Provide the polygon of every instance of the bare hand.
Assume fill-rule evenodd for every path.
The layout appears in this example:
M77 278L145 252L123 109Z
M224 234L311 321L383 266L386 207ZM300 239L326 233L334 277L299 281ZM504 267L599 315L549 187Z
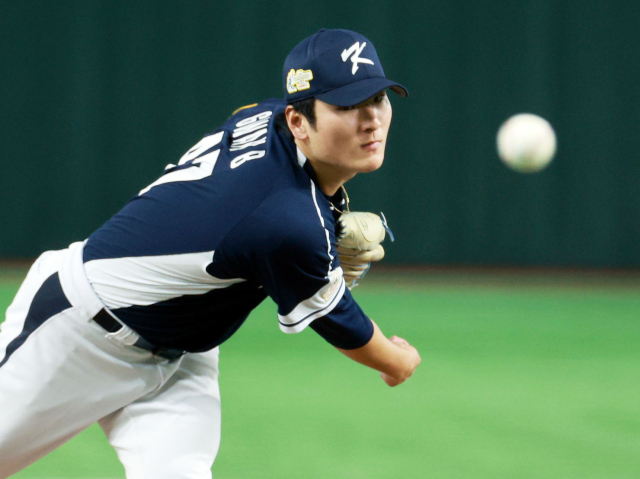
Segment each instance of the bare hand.
M389 341L411 354L413 362L411 373L407 377L403 378L396 378L384 373L380 373L381 377L386 384L392 387L396 386L402 383L411 376L421 361L419 354L415 348L409 344L409 342L404 339L397 336L390 336Z

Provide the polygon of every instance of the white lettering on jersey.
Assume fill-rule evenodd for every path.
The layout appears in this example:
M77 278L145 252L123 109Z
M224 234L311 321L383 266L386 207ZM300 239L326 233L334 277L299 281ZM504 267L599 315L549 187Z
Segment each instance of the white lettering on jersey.
M266 143L266 136L269 129L266 128L273 111L265 111L240 121L237 124L231 135L233 140L229 149L232 152L241 150ZM246 153L234 158L231 162L230 167L234 169L248 161L255 159L264 157L266 153L263 149Z
M254 150L240 155L236 157L231 161L230 166L231 169L234 169L248 161L261 158L265 156L266 152L265 150Z
M361 46L359 42L356 42L348 49L343 50L341 57L344 63L351 55L352 67L352 73L354 76L359 67L357 63L369 64L374 65L373 61L369 59L359 57L363 50L366 45L366 42L363 42Z
M217 133L204 138L186 153L179 161L179 165L183 165L188 162L193 160L190 167L167 173L147 187L141 190L139 195L143 195L152 188L159 185L169 183L185 181L193 181L205 178L212 174L218 157L220 153L220 149L208 151L218 145L222 140L224 135L223 131ZM169 164L165 169L169 169L176 166Z
M231 146L231 151L232 151L239 146L256 140L264 136L266 137L267 131L267 127L252 133L247 134L238 138L234 139Z
M196 158L209 149L218 144L222 140L224 132L220 132L213 135L208 136L204 138L182 156L178 164L181 165Z
M237 151L248 148L248 147L257 146L266 143L266 135L265 137L259 140L247 143L239 146L232 147L231 146L230 151Z
M235 128L232 134L232 138L236 138L257 130L262 128L266 128L268 123L269 119L264 119L266 120L261 120L251 124L241 127Z
M236 124L236 128L243 127L262 120L270 118L272 114L272 111L265 111L253 116L252 116L240 121Z

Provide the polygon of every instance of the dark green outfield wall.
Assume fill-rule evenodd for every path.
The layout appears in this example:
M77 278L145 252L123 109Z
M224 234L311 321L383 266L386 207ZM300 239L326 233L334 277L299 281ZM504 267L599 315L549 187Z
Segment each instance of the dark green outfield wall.
M127 1L0 1L0 162L0 206L3 220L0 230L0 257L29 257L86 237L129 199L239 106L281 94L281 63L295 43L324 26L357 29L375 43L388 75L406 85L412 93L408 100L393 99L394 115L386 162L380 171L353 179L348 188L354 208L385 212L398 240L388 248L388 260L395 263L607 266L640 267L640 6L620 0L432 1L303 2ZM525 110L547 117L558 131L559 149L555 162L541 174L526 176L508 171L496 158L495 130L506 117Z

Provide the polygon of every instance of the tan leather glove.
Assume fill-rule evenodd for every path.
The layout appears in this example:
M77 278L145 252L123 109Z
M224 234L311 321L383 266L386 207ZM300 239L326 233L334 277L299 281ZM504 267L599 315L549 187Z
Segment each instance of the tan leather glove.
M338 220L340 224L340 231L337 248L347 287L351 289L356 286L369 269L372 261L380 261L385 255L383 248L380 243L385 239L386 223L378 215L366 212L346 212Z
M379 261L384 258L385 253L382 245L377 245L373 250L367 251L359 251L355 249L339 246L337 248L345 280L348 288L351 289L357 285L359 280L368 272L372 261Z

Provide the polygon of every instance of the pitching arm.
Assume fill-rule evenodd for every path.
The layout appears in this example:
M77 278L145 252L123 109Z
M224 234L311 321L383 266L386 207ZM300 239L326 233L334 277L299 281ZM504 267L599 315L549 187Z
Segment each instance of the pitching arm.
M390 386L396 386L407 380L414 372L421 361L420 356L416 349L405 340L395 336L386 338L377 325L372 321L374 329L373 335L367 344L357 349L337 349L346 356L353 360L380 372L382 379Z

